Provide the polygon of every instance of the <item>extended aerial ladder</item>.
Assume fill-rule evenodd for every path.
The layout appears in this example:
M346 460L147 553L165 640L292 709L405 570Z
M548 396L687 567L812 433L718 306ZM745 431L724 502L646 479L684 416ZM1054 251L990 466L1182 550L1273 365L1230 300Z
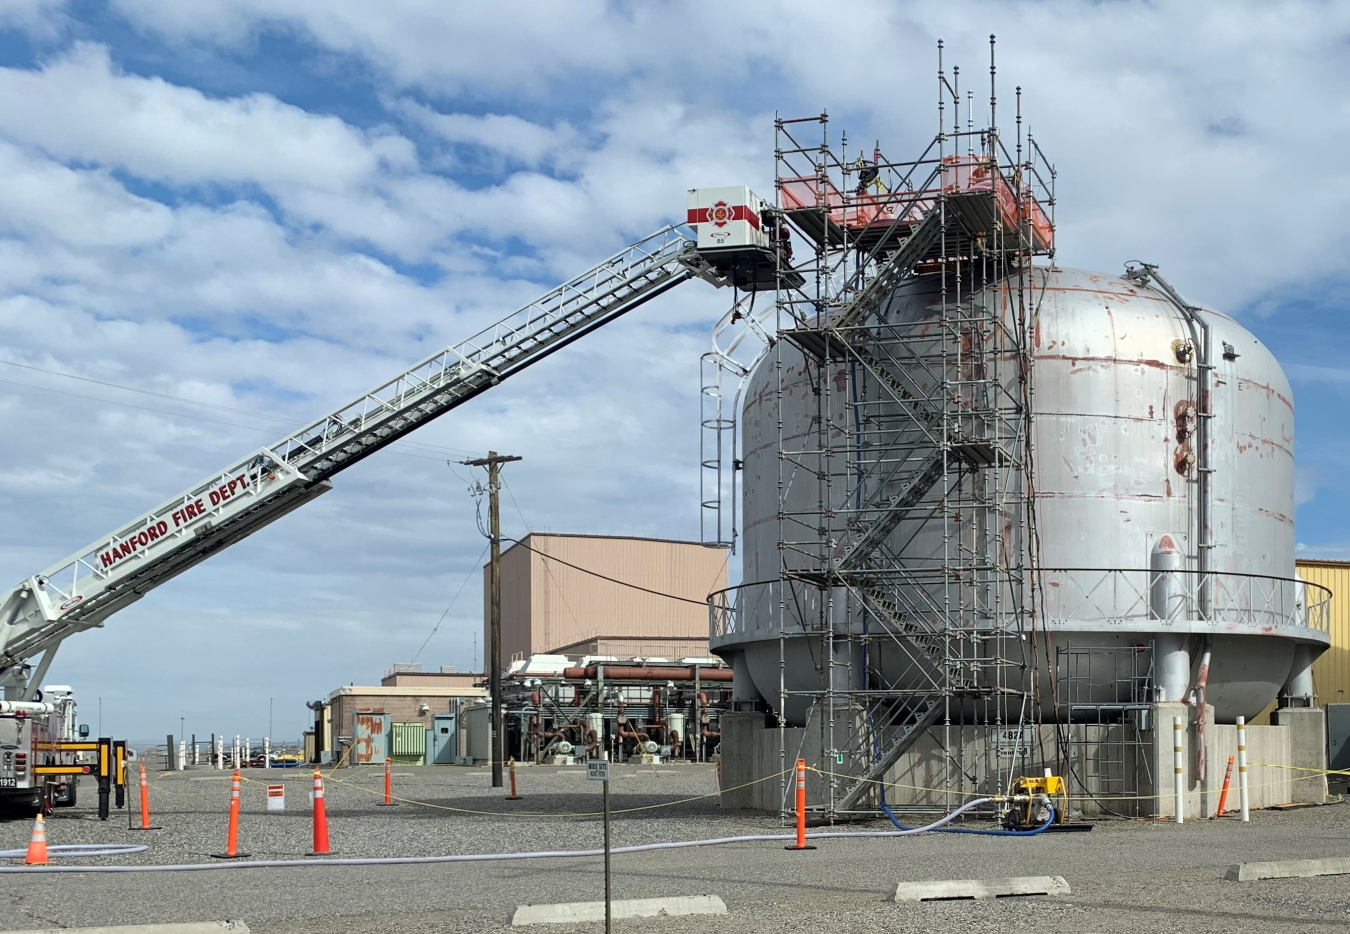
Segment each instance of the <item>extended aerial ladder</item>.
M442 350L356 399L269 446L256 450L54 565L12 587L0 601L0 699L26 702L34 697L61 642L70 635L94 627L165 582L328 491L334 475L570 343L691 278L701 278L719 287L730 282L681 229L670 225L641 240L459 344ZM42 656L34 670L26 660Z

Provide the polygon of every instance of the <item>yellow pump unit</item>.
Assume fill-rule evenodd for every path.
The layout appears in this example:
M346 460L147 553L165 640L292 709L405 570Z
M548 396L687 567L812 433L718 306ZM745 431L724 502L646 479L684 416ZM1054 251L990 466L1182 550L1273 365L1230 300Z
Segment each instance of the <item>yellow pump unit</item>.
M1068 806L1067 785L1063 777L1053 775L1047 768L1043 777L1023 776L1015 781L1008 797L1003 800L1001 807L1001 818L1005 828L1015 830L1033 829L1041 826L1049 820L1056 824L1064 824L1067 814Z

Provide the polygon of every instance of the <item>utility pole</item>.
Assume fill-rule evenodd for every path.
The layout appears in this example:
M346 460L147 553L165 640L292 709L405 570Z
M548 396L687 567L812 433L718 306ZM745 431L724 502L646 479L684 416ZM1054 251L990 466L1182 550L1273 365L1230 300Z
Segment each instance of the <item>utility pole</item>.
M523 460L518 456L499 455L494 451L489 451L488 457L462 461L465 466L487 467L489 479L488 483L490 522L490 595L488 660L491 710L490 741L492 777L492 788L503 788L503 753L502 742L504 735L501 706L501 654L500 637L501 607L500 552L499 468L501 464Z

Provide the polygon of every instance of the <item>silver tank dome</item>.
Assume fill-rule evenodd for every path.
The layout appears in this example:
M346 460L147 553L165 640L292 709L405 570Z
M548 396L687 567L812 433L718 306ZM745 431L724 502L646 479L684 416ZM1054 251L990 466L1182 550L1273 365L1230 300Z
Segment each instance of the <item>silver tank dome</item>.
M1037 629L1053 647L1154 646L1154 699L1170 700L1196 676L1201 644L1212 645L1207 697L1221 722L1258 714L1288 682L1306 687L1310 663L1328 644L1322 599L1296 580L1294 555L1294 409L1289 382L1270 351L1235 320L1209 308L1200 310L1213 333L1210 445L1212 574L1202 584L1196 573L1195 365L1186 320L1163 296L1120 276L1066 268L1034 268L1027 330L1031 363L1034 503L1038 543L1008 542L1008 548L1036 554ZM743 580L772 581L792 558L780 549L780 430L784 447L802 448L818 417L813 377L801 352L784 340L777 350L781 376L770 354L749 378L743 408ZM740 691L771 700L788 691L783 711L792 724L805 722L805 701L792 702L790 692L820 690L823 675L818 642L787 630L780 652L781 595L769 586L742 588L735 626L713 634L714 650L733 663ZM938 305L938 277L920 275L891 295L884 316L923 327ZM942 536L903 522L886 543L902 564L931 566L942 563ZM781 492L785 512L807 512L821 485L788 480ZM990 283L973 300L1013 307L1003 283ZM842 439L846 408L839 393L826 416ZM1037 653L1042 675L1052 675L1048 646ZM1207 586L1208 615L1198 612L1196 593ZM920 386L934 377L916 366L909 376ZM1043 697L1041 716L1055 718L1054 702ZM850 375L840 363L834 384L844 387ZM1088 685L1102 697L1109 685ZM885 669L885 657L865 663ZM856 629L858 618L836 623ZM843 484L828 495L848 495Z

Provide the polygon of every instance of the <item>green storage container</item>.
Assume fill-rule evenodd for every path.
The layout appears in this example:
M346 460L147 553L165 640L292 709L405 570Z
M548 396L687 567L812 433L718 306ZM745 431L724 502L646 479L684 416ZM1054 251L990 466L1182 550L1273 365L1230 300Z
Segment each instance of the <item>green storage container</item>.
M392 726L391 739L391 758L394 763L402 765L423 765L425 760L426 736L426 726L421 722L394 722Z

